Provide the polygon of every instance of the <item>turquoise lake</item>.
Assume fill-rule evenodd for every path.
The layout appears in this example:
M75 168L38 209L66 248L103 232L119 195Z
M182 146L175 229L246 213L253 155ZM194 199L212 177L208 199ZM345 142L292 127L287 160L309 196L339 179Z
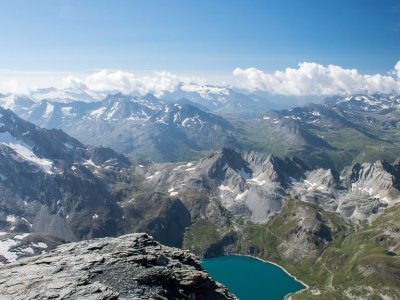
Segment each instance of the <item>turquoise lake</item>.
M222 256L203 260L201 264L204 269L208 272L213 279L223 284L241 300L281 300L289 293L298 291L306 287L295 280L281 269L273 264L267 263L251 257L243 256Z

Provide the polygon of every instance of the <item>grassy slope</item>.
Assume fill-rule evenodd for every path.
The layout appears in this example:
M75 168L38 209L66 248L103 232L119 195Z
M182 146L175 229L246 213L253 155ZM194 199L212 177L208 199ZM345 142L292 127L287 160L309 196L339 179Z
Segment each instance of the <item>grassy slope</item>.
M400 257L387 255L388 248L399 254L400 248L400 205L390 209L380 216L370 225L357 229L334 213L324 211L317 206L293 200L289 200L281 212L277 214L266 224L255 224L239 220L234 225L241 236L237 246L237 253L249 254L278 263L310 286L310 289L292 296L293 299L354 299L358 296L368 297L368 299L380 299L378 295L387 295L395 298L400 298ZM334 241L330 243L318 243L310 253L302 253L300 249L291 249L294 254L291 258L284 255L282 250L292 246L286 241L294 231L299 223L295 216L299 210L306 211L311 219L317 212L330 224L334 237ZM221 229L205 221L201 221L186 232L184 247L200 254L209 245L216 242L228 229ZM308 240L313 242L311 235Z
M398 143L396 143L396 132L380 131L373 132L375 136L379 137L391 142L387 142L364 135L363 133L353 128L340 126L335 126L315 127L309 131L316 136L320 136L329 144L338 150L333 150L311 147L307 144L297 143L289 144L273 131L269 132L268 128L260 128L251 123L237 122L242 129L238 134L237 138L243 150L252 150L267 153L272 153L279 156L287 156L296 155L311 164L316 163L320 166L326 167L327 161L339 171L345 166L358 162L374 161L384 159L390 162L400 157L400 148Z
M205 251L210 245L218 241L221 236L218 230L218 227L207 220L203 219L204 220L200 220L191 226L190 230L185 233L184 243L183 248L191 250L192 252L201 253Z
M334 242L320 249L320 255L312 259L299 264L293 264L278 256L263 255L262 257L275 261L306 282L313 288L293 297L297 299L340 299L352 299L357 296L367 296L371 299L377 298L379 294L392 296L394 298L400 297L400 257L385 255L389 248L400 243L399 235L390 237L386 234L387 230L399 230L400 224L400 206L389 210L370 225L358 230L351 228L333 214L324 212L330 218L338 224L341 229L337 231ZM286 222L290 213L298 209L297 204L287 205L282 215L277 215L264 229L275 233L279 236L284 236L293 225ZM279 238L270 235L264 238L275 240L279 245ZM318 289L321 294L317 295L311 294L313 289Z

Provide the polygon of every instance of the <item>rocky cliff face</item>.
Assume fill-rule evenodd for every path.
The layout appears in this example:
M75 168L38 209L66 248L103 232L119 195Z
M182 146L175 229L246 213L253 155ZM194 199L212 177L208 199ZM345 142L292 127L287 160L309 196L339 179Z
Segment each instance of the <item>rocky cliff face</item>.
M201 267L196 257L191 253L174 248L162 246L146 234L133 234L114 238L106 238L62 245L52 252L27 259L0 268L0 299L142 299L237 299L221 285L213 281Z
M117 183L120 187L130 167L130 161L125 157L108 148L96 147L87 147L61 130L49 130L41 128L23 120L10 111L0 107L0 231L18 233L24 233L33 232L54 235L70 240L115 235L118 229L118 219L122 215L116 202L121 197Z
M230 212L233 216L247 219L253 222L260 223L267 222L272 215L280 211L288 195L302 201L316 204L328 211L337 212L344 217L362 221L366 220L371 221L386 208L392 206L400 201L400 169L398 160L392 164L382 161L377 161L372 163L356 164L340 174L335 169L311 169L298 158L281 158L270 155L264 155L253 152L240 153L228 148L223 148L199 160L188 163L168 164L154 164L137 168L136 173L143 178L143 185L152 191L159 191L172 197L178 198L187 204L187 194L198 193L217 200L223 208Z
M305 166L293 159L281 159L277 157L262 155L251 152L240 154L229 148L222 148L200 160L182 164L154 164L148 167L144 167L139 170L144 178L144 184L150 190L162 191L170 196L177 197L184 201L188 194L201 193L210 198L217 199L223 208L237 216L246 218L256 222L265 222L271 214L280 210L287 194L286 189L294 181L303 180Z

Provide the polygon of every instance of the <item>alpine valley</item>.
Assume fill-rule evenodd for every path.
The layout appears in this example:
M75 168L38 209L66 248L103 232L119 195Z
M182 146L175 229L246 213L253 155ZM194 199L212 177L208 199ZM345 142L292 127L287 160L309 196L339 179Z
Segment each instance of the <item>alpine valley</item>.
M132 242L142 255L131 259L139 265L160 265L185 268L181 273L162 274L170 284L178 278L180 290L173 291L175 297L183 297L192 289L199 299L235 299L232 295L203 272L194 256L172 247L182 248L204 258L232 254L250 255L279 264L310 287L291 295L290 299L400 299L400 97L395 95L366 95L338 96L315 100L317 104L294 105L302 99L243 92L235 88L204 86L182 86L176 91L158 95L93 94L71 90L42 89L25 96L10 94L0 96L0 247L2 264L12 263L9 272L26 273L33 264L45 264L47 274L58 259L68 261L67 255L82 255L90 274L119 289L122 295L130 295L118 281L112 282L96 269L101 258L110 268L121 263L119 258L132 256L125 246ZM150 274L141 288L146 297L161 295L166 287L152 286ZM112 291L101 285L105 299L116 299ZM7 284L11 294L13 288L6 276L0 276L0 284ZM102 238L91 245L85 239ZM18 259L38 254L42 256L22 260ZM49 275L49 284L55 284Z

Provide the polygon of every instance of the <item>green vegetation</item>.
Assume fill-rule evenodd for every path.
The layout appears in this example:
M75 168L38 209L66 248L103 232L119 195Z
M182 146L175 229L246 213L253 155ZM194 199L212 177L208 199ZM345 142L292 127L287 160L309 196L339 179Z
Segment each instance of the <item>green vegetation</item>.
M380 123L373 126L366 127L366 124L358 126L351 123L334 119L327 119L320 124L318 123L312 125L306 124L298 125L299 127L287 125L279 127L278 125L252 121L245 122L233 119L234 124L241 129L237 131L236 138L240 146L240 150L245 151L250 150L262 153L271 153L278 156L296 156L300 158L311 166L328 167L332 167L340 171L344 167L357 162L363 163L368 161L385 160L391 162L400 157L399 136L398 130L385 130Z
M236 253L248 254L277 263L311 287L294 295L291 299L354 299L357 295L370 299L378 299L382 296L388 296L394 298L400 297L400 233L400 205L388 209L373 222L369 225L357 226L343 219L337 214L325 211L315 205L290 199L286 203L281 212L273 216L267 224L255 224L238 218L229 229L236 228L236 233L239 237L236 247ZM222 230L205 220L201 220L195 224L186 232L185 237L184 247L198 253L205 253L207 247L216 242L223 236L222 231L227 232L228 228ZM325 240L328 235L320 228L328 228L333 240L329 242Z
M190 227L185 233L183 248L191 250L192 252L199 253L203 252L212 244L220 240L221 236L218 230L217 226L208 221L204 219L201 219Z

